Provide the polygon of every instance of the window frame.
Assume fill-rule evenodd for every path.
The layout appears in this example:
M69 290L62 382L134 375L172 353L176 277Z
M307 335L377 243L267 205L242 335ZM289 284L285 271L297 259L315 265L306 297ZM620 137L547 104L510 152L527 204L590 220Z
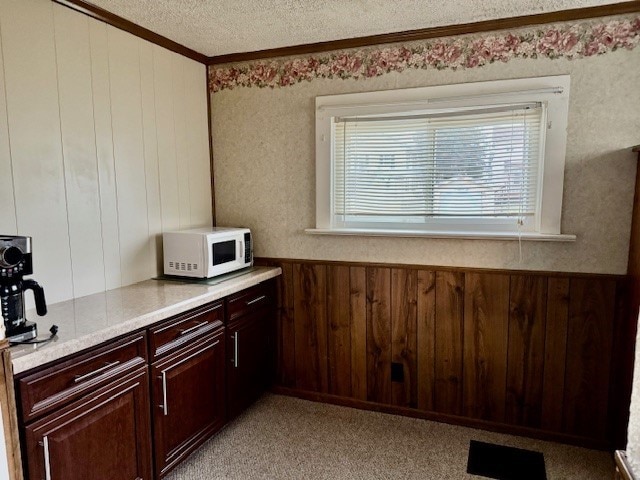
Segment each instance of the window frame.
M316 229L307 229L307 233L322 233L387 235L462 236L473 237L521 235L517 228L505 227L504 222L488 220L478 223L477 219L469 221L439 221L413 224L411 228L403 228L399 225L387 224L383 225L363 224L356 227L340 225L334 222L333 201L333 122L335 117L418 113L426 110L539 102L545 105L547 131L543 145L544 155L539 170L537 209L534 224L524 232L528 238L561 236L561 221L570 80L569 75L459 84L324 96L316 97Z

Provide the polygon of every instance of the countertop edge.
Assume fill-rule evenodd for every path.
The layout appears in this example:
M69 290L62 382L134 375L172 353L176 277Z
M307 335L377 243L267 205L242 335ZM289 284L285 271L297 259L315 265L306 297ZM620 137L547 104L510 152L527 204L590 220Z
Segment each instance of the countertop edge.
M250 278L237 277L216 285L216 290L203 293L123 321L122 323L106 327L98 331L65 341L58 345L52 345L45 349L34 351L19 357L11 359L14 375L22 374L28 371L97 346L123 335L142 329L189 310L228 296L283 274L280 267L264 267L266 271L260 272L254 272Z

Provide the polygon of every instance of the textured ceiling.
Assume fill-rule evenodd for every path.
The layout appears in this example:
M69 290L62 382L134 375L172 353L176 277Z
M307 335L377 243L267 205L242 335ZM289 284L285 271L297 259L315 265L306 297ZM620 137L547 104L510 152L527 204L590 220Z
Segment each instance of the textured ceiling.
M90 0L91 3L199 52L209 56L252 51L310 43L493 19L614 3L620 0L373 0L133 0Z

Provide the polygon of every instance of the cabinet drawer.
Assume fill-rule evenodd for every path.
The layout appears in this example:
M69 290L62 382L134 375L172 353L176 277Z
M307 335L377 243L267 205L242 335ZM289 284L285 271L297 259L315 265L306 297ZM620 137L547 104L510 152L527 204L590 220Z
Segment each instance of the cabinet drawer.
M221 300L195 309L180 315L172 318L149 330L149 335L150 349L153 360L172 352L200 337L211 332L222 325L224 316L223 301Z
M273 298L272 289L269 288L269 284L260 284L228 297L227 303L227 317L229 322L241 316L249 313L265 306L271 305Z
M74 358L53 365L41 371L28 375L17 380L17 387L19 394L23 420L26 422L91 392L147 363L146 332L141 332L103 346L93 349Z

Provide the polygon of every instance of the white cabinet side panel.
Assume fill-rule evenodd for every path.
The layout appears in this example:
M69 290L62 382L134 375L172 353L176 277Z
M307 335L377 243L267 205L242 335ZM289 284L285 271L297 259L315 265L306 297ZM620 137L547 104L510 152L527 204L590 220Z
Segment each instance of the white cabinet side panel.
M183 58L185 75L185 106L187 113L186 117L188 125L187 134L187 156L189 163L189 176L191 215L191 226L211 226L212 222L211 201L211 189L208 133L206 67L189 59Z
M19 234L33 236L34 260L34 278L40 282L50 303L73 297L70 253L67 218L56 72L52 3L35 0L1 0L0 5L0 26L3 44L5 83L15 191L16 209Z
M147 212L149 227L149 244L151 257L148 265L149 271L147 276L155 276L162 273L162 216L160 200L159 172L156 121L156 115L154 85L153 45L145 41L140 41L140 65L143 124L147 206Z
M174 117L175 137L179 204L180 228L187 228L191 227L190 208L189 179L189 165L190 161L187 143L187 132L185 100L185 89L183 57L171 52L172 64Z
M105 284L100 215L100 204L93 115L88 17L82 16L66 7L54 5L54 17L62 140L63 147L66 191L73 278L74 297L105 291Z
M178 194L178 174L176 160L175 133L173 103L173 81L171 55L167 50L154 45L154 85L156 104L156 119L158 146L160 190L161 198L162 223L164 231L176 230L180 228L180 216Z
M104 259L104 269L106 289L112 289L121 286L120 246L118 220L118 212L113 147L108 48L107 25L101 22L89 20L90 42L94 123L98 168L102 237L102 248Z
M115 166L117 190L121 265L123 286L148 278L149 244L143 139L140 81L139 39L127 33L112 27L108 27L111 104Z
M0 234L13 235L17 234L17 227L15 211L14 195L11 160L9 132L8 128L6 102L6 95L4 77L4 64L2 51L1 28L0 31L0 205L2 205L0 212Z

